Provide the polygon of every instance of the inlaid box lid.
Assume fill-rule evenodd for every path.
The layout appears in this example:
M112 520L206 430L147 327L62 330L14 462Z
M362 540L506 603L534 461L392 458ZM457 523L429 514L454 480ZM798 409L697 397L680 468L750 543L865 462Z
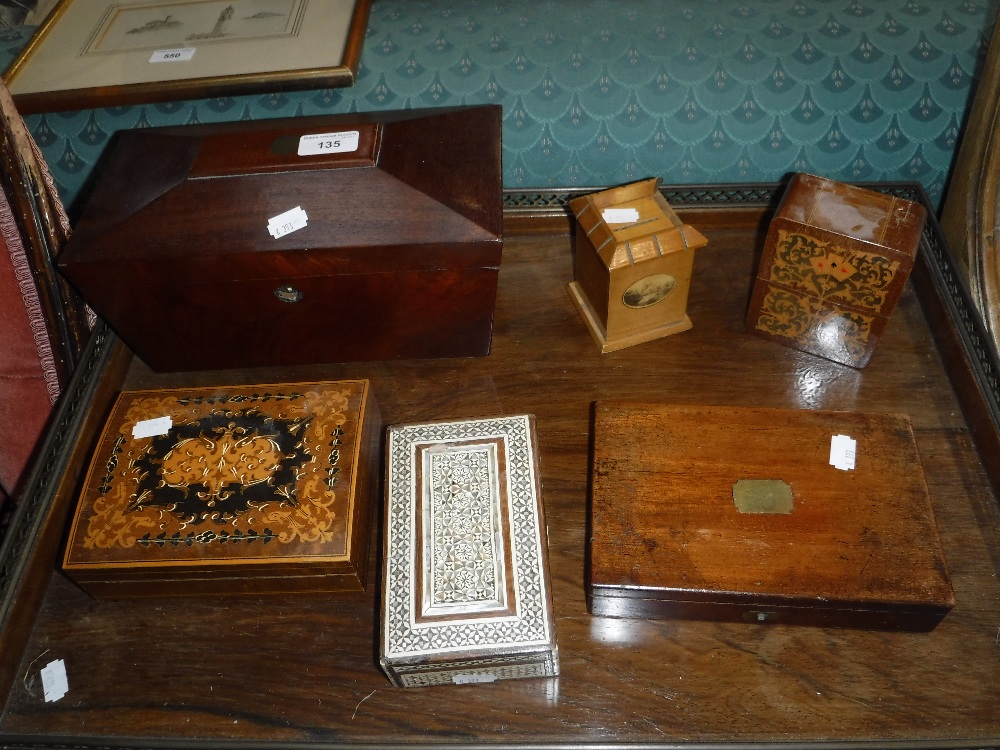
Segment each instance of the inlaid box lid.
M468 677L470 665L478 669L479 680L555 673L555 645L548 580L545 524L540 500L532 417L524 415L490 419L395 426L388 429L386 468L386 519L383 616L381 640L382 664L391 678L410 669L451 668ZM532 654L538 654L547 667L531 668ZM501 673L518 660L523 664L519 673Z
M370 476L378 455L379 418L368 380L356 380L137 391L120 394L94 453L67 542L62 570L95 596L180 595L210 593L361 590L365 587L370 511Z

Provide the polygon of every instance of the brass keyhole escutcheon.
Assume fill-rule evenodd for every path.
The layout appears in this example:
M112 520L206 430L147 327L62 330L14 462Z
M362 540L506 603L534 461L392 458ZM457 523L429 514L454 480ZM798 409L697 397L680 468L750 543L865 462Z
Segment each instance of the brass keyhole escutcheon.
M303 297L303 293L294 287L287 285L275 288L274 295L280 300L287 303L294 303L300 301Z

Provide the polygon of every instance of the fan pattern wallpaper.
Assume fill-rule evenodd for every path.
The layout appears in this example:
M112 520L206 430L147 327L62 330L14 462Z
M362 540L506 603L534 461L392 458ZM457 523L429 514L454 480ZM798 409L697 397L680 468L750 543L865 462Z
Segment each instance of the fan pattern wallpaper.
M676 184L778 181L790 172L806 171L845 181L900 180L921 182L935 204L940 201L972 91L997 11L997 0L546 0L540 2L485 0L374 0L357 83L351 88L225 98L30 116L27 121L49 163L66 202L72 205L114 131L125 128L497 102L504 106L504 182L507 189L596 187L652 177ZM31 28L15 27L0 33L0 45L10 60L30 37Z

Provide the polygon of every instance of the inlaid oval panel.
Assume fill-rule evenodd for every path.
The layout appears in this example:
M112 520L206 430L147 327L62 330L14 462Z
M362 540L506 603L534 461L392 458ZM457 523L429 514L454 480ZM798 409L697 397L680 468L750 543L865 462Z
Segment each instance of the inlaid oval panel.
M654 274L638 280L626 289L622 298L623 302L627 307L640 309L649 307L665 299L675 290L677 282L675 278L667 274Z

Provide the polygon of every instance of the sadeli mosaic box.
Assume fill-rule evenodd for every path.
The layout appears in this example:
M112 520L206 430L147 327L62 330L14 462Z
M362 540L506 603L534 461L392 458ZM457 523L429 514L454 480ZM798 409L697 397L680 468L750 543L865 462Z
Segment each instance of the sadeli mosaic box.
M401 687L488 682L507 678L552 676L559 673L549 584L545 523L542 505L533 417L526 415L477 420L401 425L388 428L386 455L386 497L380 664L393 683Z

